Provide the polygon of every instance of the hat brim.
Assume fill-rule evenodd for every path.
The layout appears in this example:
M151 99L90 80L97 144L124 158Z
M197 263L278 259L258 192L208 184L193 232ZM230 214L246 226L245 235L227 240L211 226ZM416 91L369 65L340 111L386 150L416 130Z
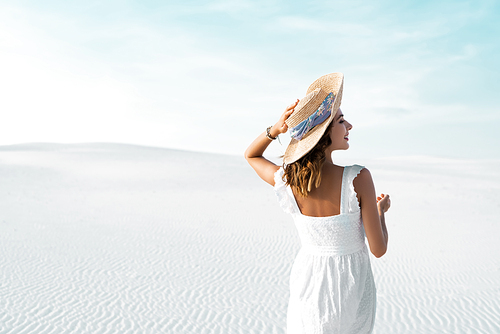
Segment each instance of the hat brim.
M332 73L321 77L308 87L307 95L318 87L324 90L328 93L332 92L335 96L335 100L332 107L330 116L322 123L312 129L299 141L292 138L285 152L283 159L284 164L290 164L298 160L312 150L319 141L325 132L325 131L335 116L341 104L343 89L343 83L344 79L342 73Z

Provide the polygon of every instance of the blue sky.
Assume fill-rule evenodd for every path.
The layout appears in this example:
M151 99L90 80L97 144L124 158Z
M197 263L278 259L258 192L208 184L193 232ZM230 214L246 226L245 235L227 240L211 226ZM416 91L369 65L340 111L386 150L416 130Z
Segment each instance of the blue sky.
M241 154L254 137L278 119L285 106L297 98L302 98L309 84L324 73L339 72L346 74L342 110L352 125L349 155L358 156L428 155L459 158L500 158L500 82L500 5L498 1L238 1L4 1L0 1L0 107L3 117L0 127L0 145L30 142L115 142L234 154ZM274 142L270 154L280 154L285 148Z

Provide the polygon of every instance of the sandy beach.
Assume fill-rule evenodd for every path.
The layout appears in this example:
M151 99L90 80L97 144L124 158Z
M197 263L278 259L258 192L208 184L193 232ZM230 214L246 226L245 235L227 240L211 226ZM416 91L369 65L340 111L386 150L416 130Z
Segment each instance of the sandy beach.
M0 147L0 333L285 333L289 271L300 245L291 217L281 211L271 187L261 181L241 156L221 155L117 144L26 144ZM378 191L391 194L392 207L386 217L389 234L389 250L381 259L371 258L378 295L377 316L374 333L500 333L500 227L498 216L500 209L500 160L456 160L432 157L399 157L340 162L367 166L372 173Z

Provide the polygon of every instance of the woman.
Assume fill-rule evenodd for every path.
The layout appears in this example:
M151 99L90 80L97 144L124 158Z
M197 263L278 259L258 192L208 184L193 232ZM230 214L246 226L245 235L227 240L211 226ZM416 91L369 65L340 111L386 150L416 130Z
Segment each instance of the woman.
M276 124L257 137L245 152L245 158L261 178L274 187L282 208L293 217L302 245L292 268L290 280L290 296L287 318L287 333L372 333L376 306L376 292L367 249L365 243L365 234L371 251L377 257L383 256L387 249L388 238L384 215L390 206L389 195L376 196L373 182L369 170L357 165L343 167L334 164L330 154L335 150L349 149L348 136L353 125L346 121L340 109L343 87L343 73L332 73L319 78L309 87L306 97L288 106ZM289 130L292 138L283 158L283 167L277 166L262 156L270 142Z

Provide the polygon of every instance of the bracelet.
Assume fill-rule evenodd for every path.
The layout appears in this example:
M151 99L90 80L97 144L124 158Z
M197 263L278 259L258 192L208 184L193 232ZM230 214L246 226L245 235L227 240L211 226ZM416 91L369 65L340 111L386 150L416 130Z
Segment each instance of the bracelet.
M266 137L271 140L275 140L279 137L278 136L274 137L272 137L270 133L270 128L271 130L272 126L269 126L266 130Z

